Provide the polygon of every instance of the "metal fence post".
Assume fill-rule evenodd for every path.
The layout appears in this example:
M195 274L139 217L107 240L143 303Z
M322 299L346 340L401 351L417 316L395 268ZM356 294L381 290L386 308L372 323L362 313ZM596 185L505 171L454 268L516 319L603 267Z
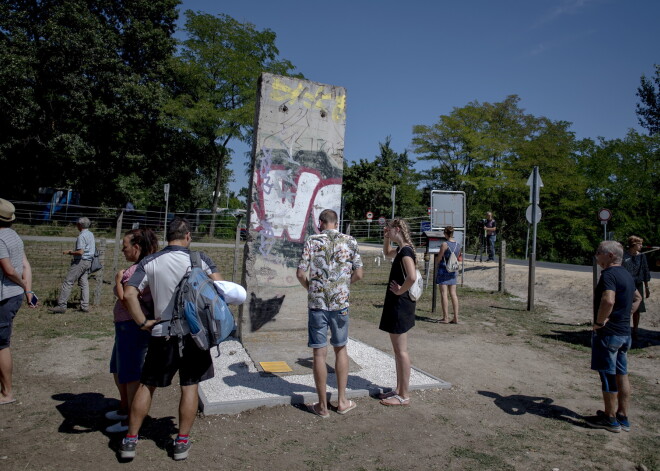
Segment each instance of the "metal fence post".
M506 240L501 240L500 254L498 272L498 291L502 293L506 293L505 284L505 270L506 248Z
M104 268L95 273L96 284L94 292L93 305L98 306L101 302L101 297L103 285L103 281L105 269L105 263L106 241L105 237L98 240L99 259Z

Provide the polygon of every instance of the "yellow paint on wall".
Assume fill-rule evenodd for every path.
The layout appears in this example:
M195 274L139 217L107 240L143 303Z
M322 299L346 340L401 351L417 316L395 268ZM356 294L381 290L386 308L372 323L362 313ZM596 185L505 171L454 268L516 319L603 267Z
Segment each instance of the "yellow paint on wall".
M302 105L308 109L332 109L331 115L333 120L338 121L345 119L345 114L346 98L344 94L333 98L332 93L326 93L323 86L314 94L304 87L300 82L297 87L293 88L283 83L280 79L276 78L273 82L272 86L271 99L277 102L290 102L299 101Z

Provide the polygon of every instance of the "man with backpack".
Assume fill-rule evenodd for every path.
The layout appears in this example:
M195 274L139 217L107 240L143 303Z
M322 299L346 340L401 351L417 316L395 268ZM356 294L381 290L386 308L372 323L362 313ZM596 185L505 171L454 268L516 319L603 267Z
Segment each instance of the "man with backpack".
M167 236L168 245L162 250L143 259L125 286L124 298L129 312L141 329L152 331L140 382L130 410L128 431L120 446L120 457L127 459L135 458L139 429L150 408L155 388L169 386L175 373L179 372L181 393L179 407L179 432L174 444L173 456L175 460L187 459L191 444L189 434L195 419L198 407L198 383L213 377L214 373L210 351L201 349L195 343L185 320L181 321L183 329L182 339L170 333L174 308L174 298L179 284L191 267L191 257L189 248L191 241L191 227L186 219L177 217L168 225ZM143 313L138 300L138 294L149 286L154 302L154 319L148 319ZM223 280L212 260L205 253L200 253L202 268L212 280Z

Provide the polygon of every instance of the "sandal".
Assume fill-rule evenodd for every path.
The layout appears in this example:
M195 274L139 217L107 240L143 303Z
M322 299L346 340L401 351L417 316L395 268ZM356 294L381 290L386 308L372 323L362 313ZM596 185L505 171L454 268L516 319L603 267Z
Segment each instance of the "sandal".
M345 415L346 414L357 407L357 405L354 401L350 400L349 402L349 406L345 409L341 410L340 411L338 407L337 409L337 413L341 415Z
M394 396L397 394L395 390L393 390L386 393L384 392L379 394L378 397L380 399L386 399Z
M395 394L389 398L380 401L381 404L387 406L408 406L410 403L410 398L403 398L397 394ZM388 399L394 399L397 401L395 402L388 402Z
M311 413L321 418L325 419L331 416L329 412L325 413L327 414L322 414L318 411L317 407L320 403L313 403L315 404L307 405L307 410Z

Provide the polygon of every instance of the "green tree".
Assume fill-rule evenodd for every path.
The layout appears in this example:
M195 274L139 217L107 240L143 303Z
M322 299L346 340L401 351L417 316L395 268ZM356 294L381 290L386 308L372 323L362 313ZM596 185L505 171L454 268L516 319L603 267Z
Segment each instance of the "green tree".
M643 75L640 80L640 87L638 87L636 95L640 98L640 102L636 106L636 112L641 126L648 130L650 135L660 134L660 65L655 64L655 74L652 80Z
M613 217L607 228L614 231L618 240L623 241L630 235L637 235L652 243L660 240L660 226L657 222L657 218L660 213L660 199L657 194L657 190L660 186L660 134L644 136L631 129L624 139L605 140L601 139L597 142L586 140L579 159L581 171L589 180L588 194L590 203L589 208L589 220L596 235L591 243L595 245L603 236L596 218L599 209L606 208L612 211Z
M173 64L175 75L172 98L164 108L165 121L168 125L189 135L204 151L199 162L199 171L204 174L213 173L213 189L212 214L215 215L220 195L226 192L229 174L227 168L231 152L228 146L232 138L249 142L254 119L258 78L262 72L270 72L282 75L289 75L294 67L288 60L278 59L279 50L275 47L276 34L268 29L259 32L251 23L241 23L227 15L216 16L188 10L185 14L186 18L185 28L188 38L183 41L180 51ZM214 230L214 220L208 229L211 234Z
M156 179L153 175L163 156L167 136L157 122L164 96L163 75L174 48L173 34L178 0L137 0L130 2L115 0L55 0L41 2L14 0L1 3L0 10L0 103L8 113L0 119L0 163L16 170L4 190L14 195L33 199L39 186L69 187L81 191L85 204L124 203L124 190L140 184L138 199L148 198L147 186Z
M345 199L345 219L364 219L366 211L372 211L376 217L383 216L390 217L392 209L391 192L392 186L396 184L396 216L405 217L416 217L421 215L425 209L421 203L421 194L417 188L418 176L413 169L414 162L409 158L407 152L397 153L391 147L391 138L387 137L384 143L379 143L380 153L372 162L362 159L352 165L344 163L343 182L343 191Z
M581 253L588 245L588 238L580 237L585 226L583 208L586 203L586 181L579 171L576 153L577 145L569 123L526 114L518 105L519 98L513 95L498 103L472 102L461 108L454 108L450 114L441 116L437 124L413 126L413 150L420 159L433 162L433 167L423 174L429 189L465 191L468 221L467 237L476 242L481 220L487 211L493 212L500 228L500 235L506 237L509 254L524 255L528 224L525 218L529 192L526 182L534 166L539 166L544 186L541 192L540 204L543 209L543 222L538 228L537 239L538 257L550 260L567 260L577 251ZM569 241L563 240L558 228L566 233L577 234Z

